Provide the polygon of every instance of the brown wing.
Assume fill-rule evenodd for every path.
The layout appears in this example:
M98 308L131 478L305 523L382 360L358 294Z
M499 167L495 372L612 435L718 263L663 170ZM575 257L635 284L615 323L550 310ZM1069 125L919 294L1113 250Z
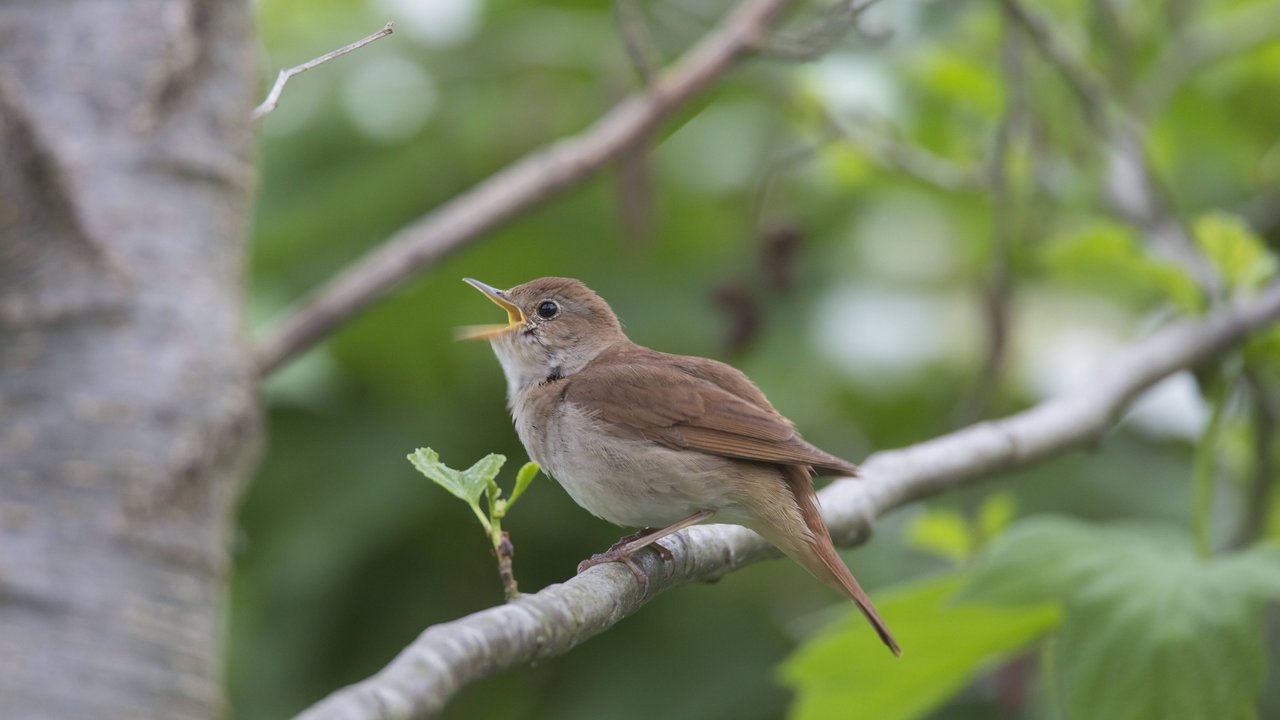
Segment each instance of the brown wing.
M821 450L803 440L785 417L776 412L745 376L730 367L709 360L669 355L638 349L601 358L568 380L563 398L600 420L608 431L620 436L653 441L674 449L687 449L740 459L792 465L806 465L840 474L856 474L854 465Z

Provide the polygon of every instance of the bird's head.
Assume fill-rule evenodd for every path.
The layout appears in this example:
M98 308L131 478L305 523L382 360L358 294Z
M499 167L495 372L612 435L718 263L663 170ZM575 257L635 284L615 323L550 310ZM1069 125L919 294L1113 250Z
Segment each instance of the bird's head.
M625 338L618 320L606 302L580 281L568 278L548 277L533 280L504 291L470 278L464 279L507 312L508 323L464 328L461 337L489 340L505 372L511 394L530 384L575 374L606 348Z

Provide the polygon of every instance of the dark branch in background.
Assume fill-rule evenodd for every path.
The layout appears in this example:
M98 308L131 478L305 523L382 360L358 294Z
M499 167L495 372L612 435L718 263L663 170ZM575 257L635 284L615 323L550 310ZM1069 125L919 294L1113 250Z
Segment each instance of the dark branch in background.
M1173 38L1136 89L1134 112L1137 117L1148 120L1160 112L1174 94L1194 72L1230 56L1238 55L1280 37L1280 14L1273 3L1255 3L1216 18L1199 19L1191 17L1184 17L1180 26L1175 26Z
M646 20L636 0L613 0L613 17L617 31L622 40L627 59L643 86L648 86L652 79L654 72L661 64Z
M1247 481L1242 519L1232 542L1232 547L1241 548L1249 545L1263 536L1271 508L1271 498L1280 466L1280 459L1277 454L1280 437L1280 394L1261 369L1246 364L1244 371L1244 380L1253 401L1254 410L1253 423L1253 441L1254 463Z
M615 186L619 219L623 235L634 244L644 244L653 237L653 198L650 154L653 146L653 132L645 133L620 155L617 164L618 171ZM660 60L646 20L636 0L613 0L613 16L617 31L622 39L625 53L631 68L639 80L642 87L647 87L651 82L655 69L660 67Z
M264 101L251 112L251 119L258 120L276 109L281 94L288 80L297 75L336 58L354 51L392 33L393 29L393 22L387 22L382 29L357 41L302 64L280 71L273 86Z
M1145 235L1150 246L1183 268L1214 299L1221 294L1222 284L1211 265L1195 245L1189 233L1172 210L1146 153L1144 145L1145 128L1118 105L1106 81L1086 64L1060 35L1038 15L1031 12L1018 0L999 0L1002 7L1022 28L1039 52L1059 73L1076 96L1085 120L1097 135L1106 155L1107 168L1105 199L1117 215Z
M257 348L256 361L260 375L265 375L304 350L405 279L439 261L443 256L562 190L578 184L646 136L674 110L710 86L764 38L789 0L748 0L736 8L721 26L704 37L673 65L655 77L647 89L621 102L580 135L564 139L524 157L423 217L396 232L394 236L345 269L267 330Z
M644 598L630 571L618 564L599 565L576 577L516 601L427 629L378 674L329 696L299 716L307 720L360 720L370 718L415 718L436 716L463 686L501 671L563 654L640 609L650 598L679 585L714 580L737 568L775 554L762 538L738 526L711 525L691 527L672 536L667 544L675 559L665 564L650 552L636 558L650 578L650 595ZM1221 308L1199 320L1171 325L1117 355L1083 388L997 422L982 423L908 448L875 453L862 466L862 478L838 480L821 493L824 514L837 545L851 546L867 539L874 519L914 500L935 495L971 481L1097 442L1137 396L1163 378L1216 356L1280 316L1280 281L1241 305Z
M1018 32L1011 27L1009 17L1005 12L1000 49L1002 74L1007 92L1006 106L995 135L990 166L992 242L990 254L991 262L983 294L982 303L985 316L986 348L983 364L970 394L959 408L959 426L984 418L997 391L1006 360L1011 322L1012 280L1012 264L1015 241L1020 233L1013 188L1008 174L1010 146L1023 135L1028 118L1025 79L1022 66L1022 49Z
M851 30L870 40L883 40L883 36L863 31L858 22L863 12L875 4L878 0L859 2L855 0L837 0L824 9L823 16L808 27L789 32L781 32L762 40L755 48L760 52L775 58L801 62L816 60L830 52Z
M989 186L988 171L983 168L960 165L917 144L901 138L899 130L890 124L867 113L858 113L838 117L828 111L826 119L832 133L845 137L882 168L904 174L921 182L947 191L960 192L986 191Z

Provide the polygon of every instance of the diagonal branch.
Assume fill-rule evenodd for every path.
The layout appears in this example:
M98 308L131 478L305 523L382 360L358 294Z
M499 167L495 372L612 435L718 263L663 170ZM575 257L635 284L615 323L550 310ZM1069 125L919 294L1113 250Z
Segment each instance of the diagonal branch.
M293 77L322 64L357 50L375 41L393 33L393 22L387 22L382 29L361 39L306 62L280 71L273 85L264 101L251 112L251 119L258 120L275 110L278 105L281 94L288 81Z
M1163 378L1219 354L1280 317L1280 281L1243 304L1223 308L1199 320L1169 326L1117 355L1086 387L997 422L986 422L907 448L876 453L862 465L862 480L838 480L821 493L825 516L837 545L850 546L867 539L874 519L913 500L934 495L996 472L1026 465L1098 440L1137 396ZM306 720L434 717L464 685L498 672L565 653L640 609L647 602L630 572L618 564L600 565L574 578L508 604L429 628L377 675L334 693L299 716ZM650 597L683 584L714 580L742 566L773 555L774 551L752 532L736 526L712 525L692 527L668 538L675 560L664 565L652 553L636 558L651 578Z
M711 85L760 42L790 0L744 0L717 29L708 34L645 88L614 107L586 131L531 153L418 220L397 231L390 239L351 265L293 309L265 334L257 348L256 361L260 375L265 375L304 350L405 279L441 260L446 254L561 191L578 184L652 132L660 121Z

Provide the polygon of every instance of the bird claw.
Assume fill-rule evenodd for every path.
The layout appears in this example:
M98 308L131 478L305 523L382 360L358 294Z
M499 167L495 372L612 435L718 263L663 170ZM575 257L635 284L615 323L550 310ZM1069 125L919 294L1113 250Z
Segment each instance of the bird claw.
M579 563L576 573L580 574L591 567L612 562L618 562L624 564L632 573L642 586L642 598L649 595L650 583L647 574L631 557L632 553L624 550L625 546L630 542L644 535L643 531L637 535L624 538L616 543L607 551L595 554ZM645 547L652 547L662 560L668 562L674 562L673 552L656 541Z
M657 541L654 541L649 547L653 548L664 562L674 562L674 555L672 551L661 544Z
M591 567L598 565L616 562L624 564L632 573L640 583L642 587L642 597L648 597L650 584L648 577L644 570L631 558L630 554L615 553L616 546L608 551L595 554L579 563L576 574L581 574Z

